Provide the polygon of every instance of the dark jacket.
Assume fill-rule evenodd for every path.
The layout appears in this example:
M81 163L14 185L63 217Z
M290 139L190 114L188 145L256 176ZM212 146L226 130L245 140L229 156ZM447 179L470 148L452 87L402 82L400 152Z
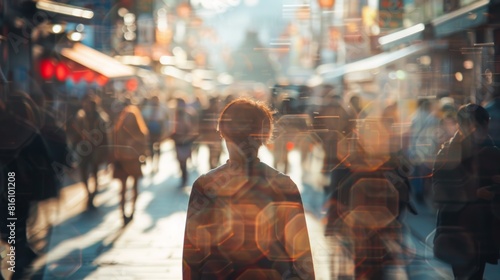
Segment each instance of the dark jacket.
M436 236L440 234L447 228L457 228L463 230L465 236L469 236L470 240L463 240L463 244L474 244L475 248L471 249L470 253L480 256L488 262L496 264L499 257L499 243L500 239L499 220L491 211L492 202L478 197L477 192L481 187L496 188L496 184L493 180L494 176L500 175L500 150L495 147L491 139L487 139L481 143L475 143L471 136L462 139L458 132L450 141L446 142L438 153L433 172L433 188L434 200L438 208Z

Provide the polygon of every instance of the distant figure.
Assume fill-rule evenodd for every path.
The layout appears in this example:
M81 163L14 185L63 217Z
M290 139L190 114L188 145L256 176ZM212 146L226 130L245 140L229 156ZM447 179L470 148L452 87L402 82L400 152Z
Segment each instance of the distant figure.
M413 166L412 178L410 182L417 201L423 203L425 200L428 188L430 188L430 176L432 172L432 166L436 154L439 149L440 143L438 138L440 130L440 120L436 115L434 108L434 101L427 98L423 98L418 101L418 107L411 121L408 156Z
M194 183L189 202L184 240L183 261L183 279L314 279L314 271L307 228L300 194L294 182L287 176L261 162L257 156L259 147L267 142L272 132L272 116L270 110L264 105L248 99L236 99L225 107L219 117L218 126L221 136L225 139L229 154L227 163L198 178Z
M362 101L360 96L356 95L353 95L349 100L349 106L354 113L357 119L362 119L366 117L366 112L363 111Z
M122 185L120 207L122 214L124 225L128 224L133 218L135 209L135 205L138 195L138 181L143 175L141 166L144 162L146 157L149 153L148 144L149 133L146 125L138 107L127 103L120 114L114 126L114 170L113 177L119 179ZM125 209L127 186L126 184L128 177L133 177L133 194L131 212L127 217Z
M237 80L254 81L264 83L274 82L276 78L276 71L273 63L268 53L254 50L264 48L259 39L258 33L253 31L248 31L245 36L244 40L241 44L231 55L230 60L228 63L229 70Z
M276 130L275 128L276 137L273 141L273 146L274 168L286 174L287 174L289 165L288 158L289 153L296 147L301 147L304 143L310 129L311 122L309 116L298 111L297 100L287 94L282 94L281 99L278 104L278 111L275 116L276 122ZM305 155L301 154L301 162L305 161Z
M101 99L93 93L89 93L82 98L82 108L77 113L69 129L69 137L75 156L78 160L81 179L85 186L88 193L88 197L87 206L90 208L94 207L93 201L99 188L98 169L100 164L107 162L108 158L109 137L108 134L111 129L110 121L108 115L101 109L100 105ZM95 187L91 188L88 181L90 177L95 177Z
M496 148L488 134L489 114L483 107L475 104L468 104L463 106L458 110L457 117L459 128L455 135L443 145L436 158L432 180L434 199L438 209L436 232L434 240L434 253L437 258L451 265L455 279L482 279L486 263L498 264L500 244L500 216L496 216L492 209L498 209L500 201L500 150Z
M368 134L361 133L358 138L350 139L350 154L330 173L330 183L325 191L326 201L326 217L325 235L327 239L335 242L339 237L342 241L342 249L352 254L352 259L355 266L355 279L367 279L374 280L391 279L391 271L403 263L405 258L404 219L407 213L418 214L410 201L410 184L408 178L408 172L409 168L399 150L384 151L385 149L379 148L378 154L369 154L361 143ZM332 268L331 279L342 279L351 273L347 267ZM381 124L376 131L382 134L389 134L386 138L389 143L396 133L386 130L389 124ZM381 118L382 122L386 121L393 122L389 118Z
M206 144L209 149L209 163L210 169L213 169L219 165L220 158L222 151L222 140L219 133L217 131L217 118L221 108L220 101L217 97L212 97L209 101L209 105L207 109L202 110L200 121L200 142Z
M149 147L151 156L151 160L153 168L153 172L157 172L159 168L160 156L161 153L160 148L160 144L167 132L168 114L167 108L162 104L160 102L158 96L153 96L146 104L142 110L143 116L149 131Z
M448 141L453 137L456 131L457 127L457 110L453 98L445 97L440 99L439 104L440 102L440 123L438 133L438 137L437 137L439 145L438 150L442 144ZM491 121L490 123L490 129L491 127Z
M178 97L177 104L173 122L174 127L172 132L171 139L174 141L177 158L181 172L181 182L180 187L184 187L187 182L188 178L187 161L191 156L194 142L198 136L198 127L197 112L191 107L187 105L184 99Z
M313 126L322 143L321 142L325 155L322 170L322 172L328 173L341 163L338 155L337 144L354 130L356 125L354 114L346 107L342 98L340 95L326 95L318 113L318 114L314 116L313 122Z

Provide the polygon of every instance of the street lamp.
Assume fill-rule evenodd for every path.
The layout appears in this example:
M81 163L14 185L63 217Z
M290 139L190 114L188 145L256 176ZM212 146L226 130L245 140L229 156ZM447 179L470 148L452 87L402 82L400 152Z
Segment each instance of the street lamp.
M320 27L319 36L318 49L317 62L317 66L321 65L321 53L323 48L324 42L324 28L323 11L326 10L330 10L334 7L335 3L335 0L318 0L318 2L320 9L320 18L319 16L320 22Z

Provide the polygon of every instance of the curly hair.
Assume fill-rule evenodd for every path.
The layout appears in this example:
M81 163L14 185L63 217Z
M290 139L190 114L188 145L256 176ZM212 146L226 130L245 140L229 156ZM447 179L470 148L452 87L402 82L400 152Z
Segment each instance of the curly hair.
M251 99L250 98L242 97L234 100L227 104L219 116L217 129L222 137L227 141L235 143L242 143L249 140L254 140L261 144L266 144L270 138L273 130L273 118L272 113L268 106L262 102Z

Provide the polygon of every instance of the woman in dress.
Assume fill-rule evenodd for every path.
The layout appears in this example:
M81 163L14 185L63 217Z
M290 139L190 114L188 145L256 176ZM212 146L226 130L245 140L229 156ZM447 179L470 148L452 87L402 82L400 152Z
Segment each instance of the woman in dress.
M149 133L147 127L139 109L137 106L129 104L123 108L114 126L114 138L115 142L114 149L114 170L113 177L119 179L122 185L121 194L121 203L120 203L123 220L125 225L129 223L133 218L135 208L135 204L138 196L138 181L143 175L141 166L144 162L146 157L149 153L148 142ZM127 186L126 184L128 177L133 177L133 194L131 212L127 217L125 207Z

